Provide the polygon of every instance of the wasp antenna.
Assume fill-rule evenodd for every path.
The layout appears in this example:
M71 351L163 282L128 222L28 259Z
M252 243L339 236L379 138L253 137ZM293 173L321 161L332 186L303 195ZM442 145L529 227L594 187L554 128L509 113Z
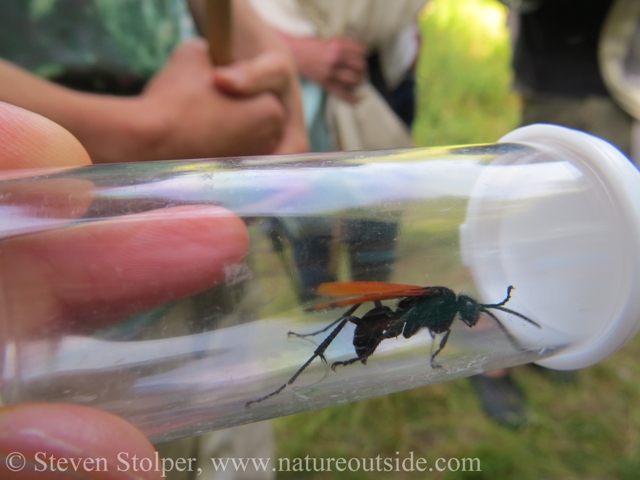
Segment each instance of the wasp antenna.
M520 350L525 350L522 346L514 336L493 313L487 310L483 309L483 312L486 313L495 320L498 326L508 339L511 344L516 348Z
M481 307L488 308L495 308L500 307L504 305L510 301L511 297L511 292L516 288L511 285L507 287L507 294L505 299L499 303L493 304L481 304Z
M538 323L529 318L522 314L515 311L502 306L499 304L495 306L486 307L491 308L506 312L519 317L539 328L542 328Z

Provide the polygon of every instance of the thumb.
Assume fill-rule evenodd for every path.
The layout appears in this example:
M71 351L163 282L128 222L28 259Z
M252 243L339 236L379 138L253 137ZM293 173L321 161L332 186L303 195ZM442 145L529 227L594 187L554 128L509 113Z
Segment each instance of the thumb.
M238 62L226 67L216 68L214 75L214 82L216 87L228 94L240 96L254 96L270 92L280 99L283 105L287 106L291 88L292 79L295 75L293 67L284 55L276 52L269 52L247 61Z
M0 165L0 169L14 169L44 167L71 166L87 165L91 163L89 155L77 139L61 126L37 114L6 103L0 102Z
M109 413L81 406L57 404L30 404L14 407L0 408L0 478L43 480L68 478L97 479L103 480L158 479L163 475L162 462L157 460L154 448L145 436L133 426L121 418Z

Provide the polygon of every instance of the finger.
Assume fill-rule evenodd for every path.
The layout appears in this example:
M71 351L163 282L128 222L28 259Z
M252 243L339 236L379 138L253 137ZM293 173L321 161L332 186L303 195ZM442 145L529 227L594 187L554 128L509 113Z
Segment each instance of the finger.
M352 52L348 52L343 51L338 61L339 66L348 68L356 72L361 75L365 75L368 67L367 62L365 56Z
M81 406L54 404L28 404L15 407L0 408L0 458L6 459L0 463L0 478L10 478L16 480L41 480L71 478L114 480L138 478L148 480L162 478L161 462L157 462L154 448L144 435L129 423L113 414ZM151 469L133 469L134 455L138 466L151 465ZM77 464L78 472L73 471ZM51 471L52 464L56 471ZM48 471L43 471L46 466Z
M216 69L214 76L215 85L221 90L231 95L246 96L254 96L265 93L274 93L287 107L291 86L291 80L295 74L290 63L283 54L270 52L258 56L251 60L239 62L227 67Z
M344 65L359 71L365 71L367 67L367 63L366 58L367 54L364 46L358 42L348 39L340 38L328 40L328 50L335 59L335 63L339 65Z
M276 155L285 155L307 153L309 152L309 143L305 128L294 124L291 118L286 127L280 143L272 153Z
M355 94L352 89L346 88L343 84L336 82L328 82L325 86L327 92L347 102L353 104L358 102L358 98Z
M61 330L68 331L90 331L160 305L191 296L224 281L231 266L242 261L248 249L248 235L244 223L229 211L216 206L184 206L119 217L114 219L14 238L0 244L0 280L6 285L5 304L7 317L14 319L13 326L21 336L33 336L42 331Z
M324 40L326 46L330 48L337 49L341 52L356 56L363 58L366 56L366 48L361 42L345 37L335 37Z
M0 225L0 237L8 237L57 227L64 227L70 222L82 216L93 202L95 187L91 181L75 178L54 178L32 179L26 182L16 181L20 174L33 174L34 170L30 169L9 171L0 171L0 179L5 180L7 172L14 181L3 181L0 185L0 212L2 212L2 221ZM51 169L47 169L47 173L51 173Z
M360 73L348 68L337 68L332 74L330 81L341 84L348 89L352 89L361 84L364 80L364 76Z
M187 69L191 69L195 66L206 66L207 68L211 68L208 52L208 43L203 39L199 38L190 41L181 46L174 51L171 56L171 62L182 66Z
M0 169L18 169L27 168L87 165L91 163L89 155L77 139L70 134L67 130L42 116L12 105L0 102Z
M344 37L340 39L344 50L352 53L363 58L366 54L366 47L360 42L350 38L346 38Z
M18 107L0 102L0 171L0 178L4 180L36 175L38 170L33 167L48 167L45 173L52 173L52 167L65 165L72 166L81 166L90 164L90 158L78 140L62 127L41 116ZM32 231L46 222L50 228L53 222L64 223L71 219L77 218L85 212L92 200L92 184L84 180L76 179L47 179L36 182L22 183L18 181L4 183L0 195L0 205L3 210L2 235L13 235ZM69 202L69 198L73 198L74 202Z

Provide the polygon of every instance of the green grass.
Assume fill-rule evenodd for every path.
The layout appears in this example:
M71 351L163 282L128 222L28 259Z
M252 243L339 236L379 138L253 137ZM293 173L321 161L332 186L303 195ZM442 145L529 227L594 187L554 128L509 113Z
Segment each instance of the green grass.
M506 24L506 11L495 0L435 0L429 3L420 19L422 48L418 64L418 113L414 130L415 142L421 146L451 145L494 142L517 126L519 119L519 98L509 90L511 83L509 34Z
M402 459L412 453L433 463L439 458L479 458L482 472L429 472L429 478L444 479L599 479L639 479L640 455L640 389L636 382L640 374L640 340L636 339L622 351L597 366L581 371L576 385L556 385L526 366L516 368L514 373L517 380L528 394L530 419L528 426L515 432L494 424L486 418L468 381L460 380L377 398L366 401L280 419L276 423L278 435L278 456L291 458L308 456L320 458L343 457L348 458L381 457L395 457L398 451ZM416 472L385 473L365 472L324 473L304 473L304 478L326 479L331 478L424 478ZM299 473L280 473L278 478L301 478Z
M410 452L433 463L439 458L478 458L482 464L480 472L327 472L279 472L278 478L350 479L427 478L452 480L491 479L574 479L587 480L614 479L640 479L640 339L635 339L625 348L597 366L581 371L576 385L557 385L528 366L514 368L514 376L528 396L530 422L517 432L499 426L486 419L468 379L459 380L275 420L279 457L354 458L408 456ZM432 0L420 21L423 37L423 48L419 64L419 111L414 133L417 144L428 146L494 142L519 124L519 100L510 90L509 43L504 10L497 2L489 0ZM439 237L437 218L423 227L433 233L435 259L440 237L443 250L453 240L447 230ZM442 269L450 268L453 279L460 269L453 265L441 265ZM401 248L412 249L411 238Z

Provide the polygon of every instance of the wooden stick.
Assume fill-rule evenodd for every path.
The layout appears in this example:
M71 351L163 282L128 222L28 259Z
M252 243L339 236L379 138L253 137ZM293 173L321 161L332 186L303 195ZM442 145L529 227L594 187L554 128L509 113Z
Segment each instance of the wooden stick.
M206 0L206 36L208 41L211 61L214 66L223 66L231 64L233 60L232 35L232 0Z

